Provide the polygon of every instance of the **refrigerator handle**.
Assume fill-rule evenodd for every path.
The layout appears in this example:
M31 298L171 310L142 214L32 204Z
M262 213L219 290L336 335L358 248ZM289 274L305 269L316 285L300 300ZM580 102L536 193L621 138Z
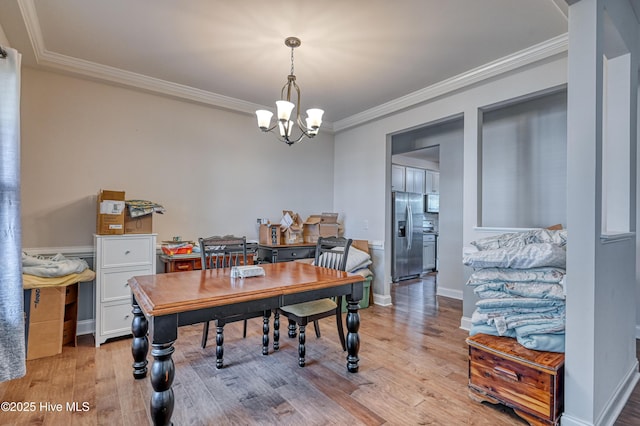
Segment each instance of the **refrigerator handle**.
M412 245L413 229L413 216L411 206L409 203L407 206L407 228L409 232L408 233L408 249L411 249Z

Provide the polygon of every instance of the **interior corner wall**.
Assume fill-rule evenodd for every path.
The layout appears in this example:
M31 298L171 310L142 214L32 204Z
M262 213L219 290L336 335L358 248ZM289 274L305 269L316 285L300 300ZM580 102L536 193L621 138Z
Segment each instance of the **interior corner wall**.
M9 42L6 36L2 27L1 25L0 28L0 45L7 47L11 47L10 46Z
M374 292L383 297L389 297L391 285L390 268L391 261L390 218L390 166L391 160L390 135L448 118L463 115L465 122L463 157L463 209L462 220L455 225L462 229L462 239L450 245L448 250L439 252L440 260L447 256L458 271L450 275L451 280L438 280L438 288L450 294L463 294L463 282L462 247L477 237L477 155L468 156L477 150L478 134L467 130L469 116L476 116L479 108L566 84L566 55L558 55L540 62L508 73L500 77L443 95L412 108L338 132L335 136L335 176L334 205L337 210L350 212L345 218L345 226L360 238L379 242L384 248L384 264L382 276L375 276ZM463 305L476 302L467 300L464 295Z
M283 209L296 211L303 216L324 211L333 211L334 136L321 131L317 137L289 147L271 135L262 134L257 127L254 116L218 109L208 106L55 73L22 67L21 144L23 248L92 246L96 223L96 195L100 189L125 190L127 199L142 199L154 201L165 207L167 213L153 215L153 230L161 241L178 235L186 239L218 234L239 234L257 240L257 217L280 221Z

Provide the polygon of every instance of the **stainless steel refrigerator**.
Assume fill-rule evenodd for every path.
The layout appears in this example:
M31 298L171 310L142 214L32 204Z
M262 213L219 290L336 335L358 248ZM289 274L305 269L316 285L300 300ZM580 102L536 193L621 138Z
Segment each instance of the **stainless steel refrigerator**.
M417 193L401 192L393 191L392 197L393 238L392 251L392 278L394 282L419 276L423 267L423 211L424 195Z

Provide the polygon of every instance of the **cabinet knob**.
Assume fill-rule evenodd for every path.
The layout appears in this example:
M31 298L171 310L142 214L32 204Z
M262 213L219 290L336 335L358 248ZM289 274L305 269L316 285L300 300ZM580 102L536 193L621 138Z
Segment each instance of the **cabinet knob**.
M124 287L129 287L129 286L128 282L125 282Z
M125 252L125 256L126 255L130 254L130 250L126 250Z

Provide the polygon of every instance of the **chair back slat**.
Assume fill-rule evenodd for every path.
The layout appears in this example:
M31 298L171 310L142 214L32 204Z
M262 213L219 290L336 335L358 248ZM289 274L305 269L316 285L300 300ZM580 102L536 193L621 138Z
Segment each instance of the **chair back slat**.
M222 236L214 236L206 238L199 238L199 242L201 254L201 259L202 269L210 269L230 267L239 265L246 261L247 257L246 237Z
M344 271L346 270L347 259L350 247L353 240L341 237L319 237L316 247L316 252L314 264L317 266Z

